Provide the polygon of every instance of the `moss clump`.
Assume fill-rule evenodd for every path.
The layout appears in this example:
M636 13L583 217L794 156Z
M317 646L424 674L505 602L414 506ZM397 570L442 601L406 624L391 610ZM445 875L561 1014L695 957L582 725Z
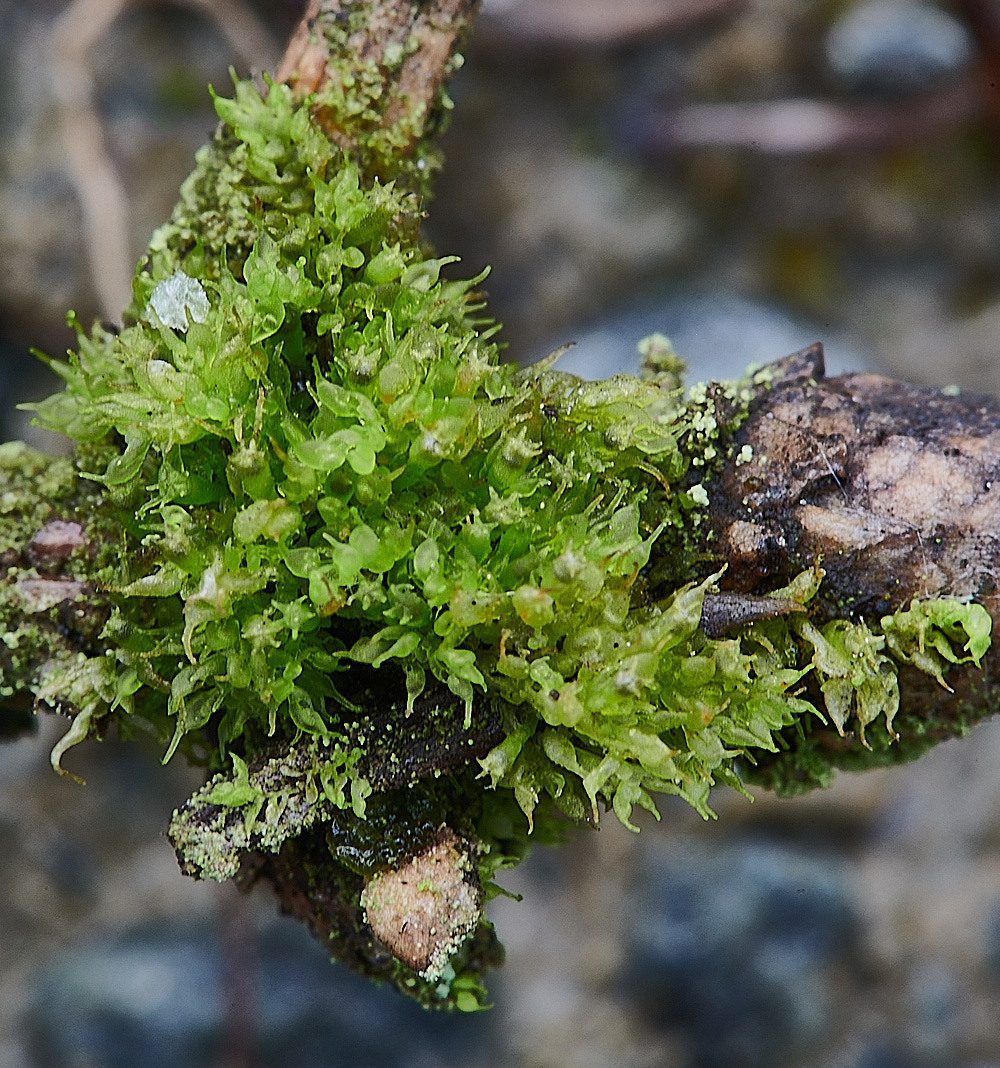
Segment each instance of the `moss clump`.
M987 675L961 700L919 703L899 713L898 670L909 667L937 679L945 691L949 689L943 677L950 664L973 661L978 664L990 645L991 619L983 606L945 599L918 602L882 618L877 628L835 621L825 625L815 646L815 677L839 736L833 736L816 717L799 720L778 737L778 751L764 755L757 766L742 764L741 777L775 791L780 796L794 796L831 785L837 769L856 772L906 763L918 759L942 740L963 736L995 710ZM852 716L848 729L858 728L863 745L852 744L839 717L845 711Z
M67 389L36 407L40 423L84 442L113 443L111 458L91 475L114 503L126 540L104 637L116 653L80 664L100 685L68 741L81 740L109 708L168 732L167 752L210 741L215 777L200 800L209 807L174 830L189 866L226 878L247 848L274 852L336 812L362 819L370 792L417 780L453 826L474 820L482 881L519 853L533 824L551 831L553 810L580 821L609 806L628 827L635 804L653 809L652 793L678 793L707 816L710 786L721 781L739 787L734 761L777 749L779 735L800 719L824 715L803 688L814 677L836 726L893 719L896 662L934 665L982 654L989 635L974 605L891 619L878 634L854 623L813 627L804 614L752 624L732 637L708 637L700 627L704 602L717 579L701 528L709 479L759 382L680 390L677 360L652 343L649 376L588 384L543 363L523 371L501 363L469 281L447 281L416 240L420 215L413 195L391 184L363 183L356 162L338 153L284 86L272 86L265 100L241 84L233 101L216 100L225 127L170 225L156 236L135 280L135 302L122 332L79 331L78 351L56 367ZM822 576L808 571L774 598L806 605ZM450 796L427 785L444 772L461 784ZM219 201L214 215L199 215L206 195Z
M623 819L655 789L681 793L704 811L713 776L730 779L731 747L766 743L795 707L779 699L796 674L758 676L723 643L706 645L696 662L687 643L696 632L707 581L675 592L691 576L675 551L695 527L705 491L684 482L690 468L716 459L717 399L626 378L592 385L542 365L524 372L499 363L488 329L476 320L468 282L446 282L410 237L417 223L413 198L386 185L363 189L354 163L334 155L308 115L277 85L264 100L242 85L235 101L217 101L238 148L230 154L233 212L247 211L255 242L239 268L158 239L136 279L135 321L120 333L80 333L79 351L57 366L67 390L38 406L39 421L84 441L116 439L124 446L95 477L119 504L131 551L114 585L116 609L107 631L117 646L125 712L174 726L168 757L188 735L211 727L226 765L254 737L307 735L347 747L352 664L402 667L401 733L424 688L442 685L459 699L458 715L471 722L474 694L486 691L509 705L507 738L485 761L494 785L512 788L529 817L541 792L578 818L606 799ZM719 703L710 723L696 694L711 676ZM695 703L681 712L672 695L687 693ZM364 777L353 764L347 773L356 789Z

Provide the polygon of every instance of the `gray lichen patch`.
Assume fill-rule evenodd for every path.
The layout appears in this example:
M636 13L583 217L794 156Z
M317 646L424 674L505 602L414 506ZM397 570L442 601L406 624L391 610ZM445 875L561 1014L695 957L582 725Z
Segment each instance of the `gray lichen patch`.
M376 935L397 958L412 968L425 980L434 981L443 975L450 959L477 927L481 917L482 891L477 878L470 844L445 827L427 849L395 870L375 875L367 884L360 899L367 921Z
M108 517L97 484L79 476L89 459L83 454L74 459L47 456L20 442L0 444L0 699L6 701L28 694L75 715L80 710L69 694L74 688L68 674L64 685L58 680L81 658L99 651L99 634L110 609L105 597L95 592L93 580L103 574L110 546L116 545L116 529Z
M252 849L276 854L285 840L303 833L320 815L353 803L363 811L362 791L355 784L364 780L347 781L342 752L328 750L319 740L306 745L290 748L285 755L267 760L251 771L237 756L235 777L215 776L174 813L168 831L182 871L193 877L224 881L238 874L242 854Z
M222 883L238 874L241 853L248 847L249 842L243 821L224 809L218 808L212 814L203 810L189 811L190 801L175 813L168 828L168 836L176 852L181 872L194 878L209 878Z

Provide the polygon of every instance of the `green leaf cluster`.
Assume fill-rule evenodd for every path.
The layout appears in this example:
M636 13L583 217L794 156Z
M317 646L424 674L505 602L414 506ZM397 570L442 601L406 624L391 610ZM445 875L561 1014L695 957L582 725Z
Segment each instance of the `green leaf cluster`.
M703 525L712 479L763 377L682 391L681 362L662 336L644 344L645 375L590 383L554 370L555 356L524 370L500 362L492 324L481 319L475 279L458 280L419 243L418 183L369 181L380 169L339 152L284 86L271 86L265 98L241 82L233 100L215 99L223 126L185 186L172 220L154 236L121 331L77 324L77 349L53 364L66 389L36 406L38 422L81 443L82 475L98 485L125 540L116 570L101 568L102 592L113 606L96 651L80 652L43 681L38 697L79 710L53 761L115 716L124 730L147 726L162 736L167 760L179 749L207 761L215 775L176 815L170 831L186 871L231 878L248 849L275 853L293 839L325 882L335 881L357 928L363 880L419 850L443 822L477 844L477 876L491 894L493 875L522 858L528 838L554 841L569 822L596 821L602 804L632 829L635 805L655 812L654 793L678 794L707 817L713 784L742 785L736 770L782 749L810 718L849 731L892 734L902 662L942 679L950 664L980 660L990 643L990 618L982 607L945 600L919 602L880 621L811 620L807 611L753 622L711 639L700 626L703 606L722 573ZM496 962L496 941L482 924L433 986L397 963L363 965L424 1001L472 1009L482 1003L481 969ZM321 103L364 127L378 125L370 71ZM817 566L772 595L772 604L808 606L824 577ZM371 954L367 933L342 931L346 956ZM391 159L399 129L370 149Z

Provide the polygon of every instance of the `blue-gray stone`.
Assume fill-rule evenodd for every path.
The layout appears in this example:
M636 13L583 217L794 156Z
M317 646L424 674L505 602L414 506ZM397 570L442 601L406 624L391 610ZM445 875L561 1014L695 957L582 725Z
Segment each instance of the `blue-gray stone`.
M917 0L869 0L850 11L832 26L825 41L825 52L830 68L849 89L863 93L894 94L918 91L955 76L964 69L972 54L971 38L963 24L939 7Z
M926 1062L896 1042L890 1041L877 1041L863 1048L853 1063L852 1068L929 1068Z
M724 292L691 292L632 307L602 320L578 333L575 344L559 360L557 368L592 380L623 373L636 374L639 368L638 341L658 331L670 338L676 353L688 363L688 382L742 377L748 365L768 363L823 339L828 374L873 369L871 356L849 341L835 337L823 325L793 316L776 305ZM556 343L533 354L538 359L556 347Z
M65 1068L69 1065L97 1065L108 1068L216 1068L226 1027L223 948L213 926L162 924L123 933L71 949L49 960L38 978L28 1022L33 1068ZM428 1012L389 988L380 988L334 964L299 923L277 919L256 936L247 957L253 961L253 1034L246 1036L257 1068L391 1068L417 1065L434 1068L497 1062L489 1052L501 1050L492 1014L463 1015Z
M647 859L641 873L635 898L625 990L649 1021L685 1035L697 1068L768 1068L784 1058L808 1051L827 1036L834 1022L836 993L830 970L842 965L857 949L856 922L846 890L829 861L808 857L782 846L757 841L729 842L717 852L695 842L673 842Z

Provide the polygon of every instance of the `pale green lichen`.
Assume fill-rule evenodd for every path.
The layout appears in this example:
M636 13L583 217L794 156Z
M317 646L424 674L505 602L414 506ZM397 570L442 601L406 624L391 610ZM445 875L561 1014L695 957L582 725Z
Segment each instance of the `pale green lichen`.
M365 800L372 790L364 776L351 774L362 753L357 748L345 753L344 749L314 740L303 746L293 746L282 756L269 759L251 773L241 757L233 752L234 776L216 775L174 815L168 832L188 874L224 882L238 873L242 856L251 848L276 854L286 839L300 834L320 819L329 818L330 809L351 809L360 820L365 817Z
M80 663L99 650L98 633L111 606L95 587L106 574L119 543L117 526L101 505L101 493L85 476L94 463L106 463L109 456L83 452L76 459L46 456L19 442L0 444L0 705L16 709L22 702L47 701L74 714L80 711L69 694L79 695L76 681ZM40 557L33 560L32 541L51 520L75 523L79 543L49 565ZM94 708L107 711L99 698ZM85 736L81 720L76 733Z

